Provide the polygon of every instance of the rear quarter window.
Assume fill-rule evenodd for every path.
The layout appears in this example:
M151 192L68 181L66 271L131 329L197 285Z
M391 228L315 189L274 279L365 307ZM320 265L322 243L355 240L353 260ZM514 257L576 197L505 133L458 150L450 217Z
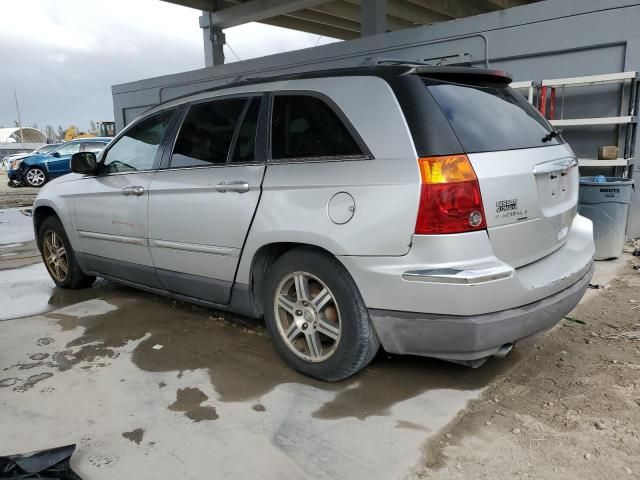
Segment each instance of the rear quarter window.
M329 105L319 98L308 95L276 95L273 101L271 151L272 159L276 160L299 159L316 159L342 157L357 157L365 154L340 118Z
M426 82L427 87L453 129L465 152L472 153L530 148L562 144L561 137L556 137L543 141L546 135L551 132L552 128L536 109L519 94L507 86L492 86L453 84L432 84Z

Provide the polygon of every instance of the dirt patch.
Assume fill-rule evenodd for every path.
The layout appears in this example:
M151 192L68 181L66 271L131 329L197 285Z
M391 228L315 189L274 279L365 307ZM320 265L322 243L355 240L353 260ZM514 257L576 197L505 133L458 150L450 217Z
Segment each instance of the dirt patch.
M196 422L207 420L215 420L219 418L215 408L216 407L200 405L210 398L197 388L189 387L190 388L179 389L176 394L176 401L167 408L172 411L183 412L185 416Z
M8 181L5 171L0 169L0 208L4 209L9 208L16 208L30 206L32 205L39 191L39 188L23 187L18 187L14 188L7 185Z
M23 392L28 390L34 386L38 383L47 379L53 376L53 373L49 372L45 372L38 374L31 376L18 387L14 387L14 391Z
M144 429L138 428L132 431L128 432L123 432L122 435L125 438L139 445L142 441L144 437L144 433L145 433Z
M15 385L21 380L17 377L12 377L8 378L0 379L0 388L5 388L10 387Z
M578 306L562 324L537 344L530 357L516 366L510 373L489 387L482 399L475 402L438 437L428 443L422 465L411 478L448 479L453 475L457 478L489 479L511 477L585 479L620 478L640 478L640 356L640 342L635 335L640 319L640 274L628 266L619 278L613 281L608 290L600 290L587 302Z

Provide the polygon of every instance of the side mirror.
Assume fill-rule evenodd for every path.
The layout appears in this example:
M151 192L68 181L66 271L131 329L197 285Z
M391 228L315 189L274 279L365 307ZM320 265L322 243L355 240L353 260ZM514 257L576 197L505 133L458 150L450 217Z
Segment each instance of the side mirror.
M97 159L95 154L91 152L79 152L72 155L70 163L71 171L75 173L95 175L97 172Z
M57 151L54 152L50 155L57 158L59 158L61 157L61 154Z

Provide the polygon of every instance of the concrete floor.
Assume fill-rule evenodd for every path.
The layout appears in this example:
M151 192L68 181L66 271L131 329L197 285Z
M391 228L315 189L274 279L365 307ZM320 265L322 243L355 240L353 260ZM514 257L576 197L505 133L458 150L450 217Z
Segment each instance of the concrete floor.
M313 381L287 368L278 358L261 323L184 304L101 281L88 290L66 291L54 287L42 263L34 263L32 238L23 235L30 223L28 215L0 213L0 258L0 378L0 455L75 443L79 446L71 464L84 479L145 478L287 478L383 478L404 478L420 461L425 441L455 417L471 399L477 398L485 387L527 354L531 346L523 343L506 360L493 359L477 371L430 359L380 355L366 370L344 382L329 384ZM604 284L610 279L614 268L597 279Z

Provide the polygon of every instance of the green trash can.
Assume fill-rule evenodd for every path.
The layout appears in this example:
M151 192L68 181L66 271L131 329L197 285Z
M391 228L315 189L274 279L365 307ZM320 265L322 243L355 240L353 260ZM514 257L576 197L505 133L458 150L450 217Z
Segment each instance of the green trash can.
M603 260L617 258L622 254L625 238L626 227L633 186L633 180L617 177L605 177L601 175L594 177L580 177L578 213L593 221L595 248L595 260Z

